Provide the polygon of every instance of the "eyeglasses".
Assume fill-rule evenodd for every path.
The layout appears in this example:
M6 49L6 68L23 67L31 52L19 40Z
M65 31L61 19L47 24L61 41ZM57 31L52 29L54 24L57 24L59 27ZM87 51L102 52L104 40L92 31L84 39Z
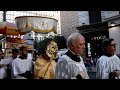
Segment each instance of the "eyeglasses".
M118 43L114 43L114 44L107 45L110 46L116 46L117 44Z

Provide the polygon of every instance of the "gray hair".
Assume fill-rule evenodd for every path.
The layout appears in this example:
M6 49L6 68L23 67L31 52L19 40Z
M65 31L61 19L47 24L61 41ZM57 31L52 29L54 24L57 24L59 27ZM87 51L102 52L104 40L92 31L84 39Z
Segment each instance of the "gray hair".
M67 43L67 47L69 50L69 46L73 44L73 42L74 44L76 40L79 36L83 36L79 33L73 33L68 37L67 41L66 45Z

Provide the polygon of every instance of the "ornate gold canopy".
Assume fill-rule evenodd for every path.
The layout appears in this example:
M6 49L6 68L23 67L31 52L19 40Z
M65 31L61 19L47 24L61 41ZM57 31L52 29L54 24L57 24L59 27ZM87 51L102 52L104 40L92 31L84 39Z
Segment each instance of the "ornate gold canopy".
M21 17L16 17L15 19L17 26L17 30L21 33L27 33L31 31L33 31L37 33L48 33L54 31L52 32L57 33L57 20L53 18L44 17L36 16L19 16Z

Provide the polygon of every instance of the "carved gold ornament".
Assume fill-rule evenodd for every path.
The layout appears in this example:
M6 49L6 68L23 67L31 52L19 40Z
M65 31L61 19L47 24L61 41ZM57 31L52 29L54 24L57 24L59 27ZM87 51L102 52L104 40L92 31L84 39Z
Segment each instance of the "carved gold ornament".
M52 41L47 45L46 55L47 54L50 58L54 59L57 58L58 46L56 42Z

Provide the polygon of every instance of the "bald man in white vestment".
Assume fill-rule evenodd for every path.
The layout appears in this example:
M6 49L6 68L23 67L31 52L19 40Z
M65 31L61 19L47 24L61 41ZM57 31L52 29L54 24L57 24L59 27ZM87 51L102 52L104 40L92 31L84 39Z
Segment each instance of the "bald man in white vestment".
M62 55L58 60L56 67L55 74L55 78L58 79L89 79L89 77L85 66L83 60L81 56L83 54L85 47L85 40L83 36L79 33L74 33L70 35L67 40L67 44L68 50L65 54L66 55Z

